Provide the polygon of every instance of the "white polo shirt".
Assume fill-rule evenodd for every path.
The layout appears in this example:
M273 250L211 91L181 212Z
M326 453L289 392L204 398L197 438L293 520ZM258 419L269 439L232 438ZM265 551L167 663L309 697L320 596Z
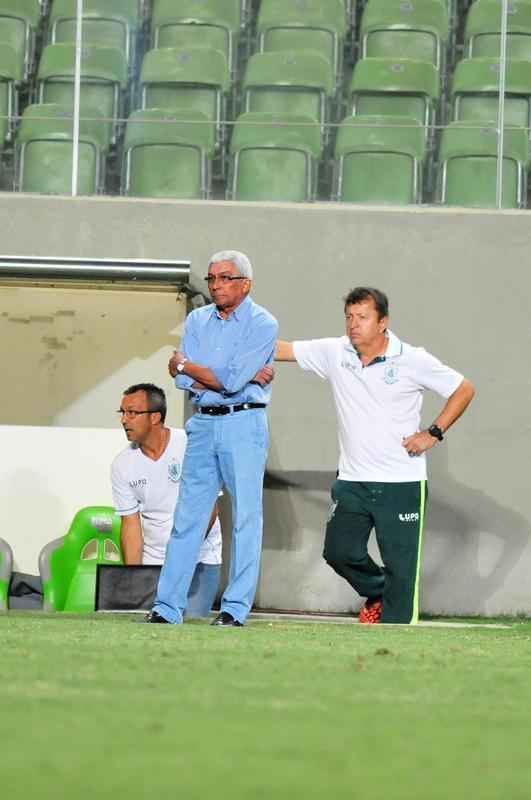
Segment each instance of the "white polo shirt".
M423 349L402 342L389 330L387 353L364 368L348 336L307 341L293 342L294 356L300 366L330 382L336 406L340 455L339 464L339 479L350 481L399 482L426 480L426 456L410 457L402 444L403 438L419 431L424 389L431 389L446 399L454 392L463 380L463 376L445 365Z
M133 444L128 445L114 460L111 467L111 478L114 503L116 511L121 517L139 512L143 531L143 564L162 564L165 558L166 546L172 530L174 513L178 497L183 458L186 445L186 433L182 430L170 429L170 438L165 450L157 461L145 456L140 447ZM207 564L221 564L222 539L219 517L202 544L198 561Z

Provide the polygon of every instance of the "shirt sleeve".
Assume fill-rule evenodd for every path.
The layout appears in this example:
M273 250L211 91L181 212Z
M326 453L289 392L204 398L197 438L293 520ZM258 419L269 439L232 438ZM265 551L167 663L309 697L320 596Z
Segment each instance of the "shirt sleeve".
M318 339L317 340L299 341L293 342L293 351L297 362L302 369L316 374L323 379L328 379L331 372L331 354L335 339Z
M224 394L229 395L241 391L254 377L261 368L273 360L275 344L278 333L278 324L274 318L265 314L253 322L247 335L240 339L236 354L225 367L212 370L224 389Z
M194 362L197 358L196 354L198 349L198 342L194 316L193 313L188 315L185 321L183 338L181 344L181 350L187 359ZM177 388L183 390L191 390L195 380L191 377L178 372L177 373L174 380Z
M416 378L420 386L435 392L447 400L452 395L459 386L465 377L455 370L447 366L434 356L421 348L417 351L415 360Z
M127 481L123 475L118 465L114 462L111 468L111 480L113 500L116 512L120 516L127 516L139 512L139 504L137 499L134 495Z

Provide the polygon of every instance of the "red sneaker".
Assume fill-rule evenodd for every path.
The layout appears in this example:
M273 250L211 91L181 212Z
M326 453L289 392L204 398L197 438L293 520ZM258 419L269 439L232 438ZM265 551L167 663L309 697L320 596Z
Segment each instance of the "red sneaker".
M360 610L359 617L359 623L364 624L375 624L380 622L382 611L382 600L370 600L368 599Z

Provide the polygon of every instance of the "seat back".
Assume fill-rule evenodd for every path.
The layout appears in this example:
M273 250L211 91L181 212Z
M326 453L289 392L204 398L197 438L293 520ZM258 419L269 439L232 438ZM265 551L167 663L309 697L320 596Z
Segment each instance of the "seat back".
M239 200L266 200L299 202L313 200L316 175L316 164L322 153L322 148L320 131L312 118L294 114L249 112L241 115L235 123L230 148L231 155L228 198Z
M501 6L500 0L476 0L469 9L466 20L464 37L465 41L465 52L470 57L499 57L500 49ZM531 5L528 1L511 0L508 7L507 24L507 58L514 59L531 59Z
M236 69L238 39L242 23L242 7L241 0L224 0L223 4L214 0L182 0L177 4L172 0L155 0L152 17L152 41L155 48L171 47L181 49L199 47L223 52L232 72Z
M95 45L86 45L82 47L81 60L81 101L84 112L88 113L93 110L113 121L112 140L116 140L117 121L121 114L125 90L127 86L128 70L124 52L118 48ZM41 103L54 103L73 108L74 100L75 46L68 44L50 44L45 47L39 65L37 78L38 98Z
M124 158L122 178L122 194L147 197L167 197L199 199L209 195L210 165L215 153L215 140L212 126L204 114L187 110L179 113L177 109L171 112L167 109L147 109L133 112L127 122L124 146Z
M137 31L141 24L138 0L84 0L82 30L83 42L113 47L123 50L129 64L134 54L134 43ZM73 43L76 38L76 16L77 4L76 0L53 0L49 22L49 42L54 43Z
M8 600L9 586L11 578L13 565L13 553L11 547L4 539L0 538L0 611L5 611L8 607Z
M207 51L201 48L191 48L183 50L171 48L158 48L147 52L143 60L140 79L141 108L178 108L202 113L213 123L218 145L221 146L223 138L222 121L230 88L230 76L229 69L225 56L220 51Z
M426 126L426 135L430 135L430 128L433 124L440 93L440 85L436 68L432 63L403 59L385 59L367 58L361 60L356 64L349 89L350 107L353 114L413 117Z
M452 116L453 120L489 121L497 117L499 101L498 97L499 91L500 68L498 59L482 58L464 59L458 63L454 75L452 93ZM530 119L531 77L531 61L510 60L506 62L505 93L505 124L529 127Z
M20 191L50 194L70 194L72 181L73 135L73 114L70 108L55 104L34 104L25 109L16 138L15 186ZM105 153L109 145L108 123L98 119L80 119L78 167L78 189L80 194L88 195L97 193L102 184Z
M342 64L342 50L347 30L347 20L345 6L342 0L306 0L302 3L298 0L262 0L257 22L257 32L259 48L262 52L306 50L315 52L328 59L333 68L336 79L339 83Z
M404 204L420 202L421 192L422 164L426 155L426 142L424 132L418 120L407 118L374 117L354 116L344 120L339 127L335 148L334 192L333 199L341 201Z
M24 79L28 79L33 63L36 33L40 22L41 12L39 0L0 0L0 43L10 46L16 55L18 68Z
M495 121L480 128L470 129L470 122L452 122L442 133L439 157L439 192L441 203L449 205L457 205L469 207L496 207L496 191L498 136ZM526 173L529 162L529 145L526 130L522 128L505 128L504 134L503 170L502 181L502 204L504 208L515 208L524 206L527 189Z
M329 109L334 87L334 78L330 64L325 58L312 52L296 51L297 52L257 53L249 59L243 83L243 106L245 111L283 113L292 113L310 117L320 124L322 133L329 114Z
M361 23L361 57L395 58L411 58L432 63L439 69L444 68L444 55L449 33L448 10L443 0L370 0L365 7Z
M39 555L39 568L43 586L44 601L43 606L45 610L80 612L94 611L95 603L96 569L98 563L122 563L120 544L120 519L112 507L100 506L85 507L77 512L66 535L47 544Z

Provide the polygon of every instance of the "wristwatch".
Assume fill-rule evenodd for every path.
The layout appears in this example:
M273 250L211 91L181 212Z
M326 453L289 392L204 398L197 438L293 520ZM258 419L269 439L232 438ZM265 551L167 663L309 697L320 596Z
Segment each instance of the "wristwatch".
M440 441L443 441L444 438L442 429L433 423L428 429L429 434Z
M183 372L184 368L184 365L187 360L185 357L181 362L178 363L176 368L179 373Z

